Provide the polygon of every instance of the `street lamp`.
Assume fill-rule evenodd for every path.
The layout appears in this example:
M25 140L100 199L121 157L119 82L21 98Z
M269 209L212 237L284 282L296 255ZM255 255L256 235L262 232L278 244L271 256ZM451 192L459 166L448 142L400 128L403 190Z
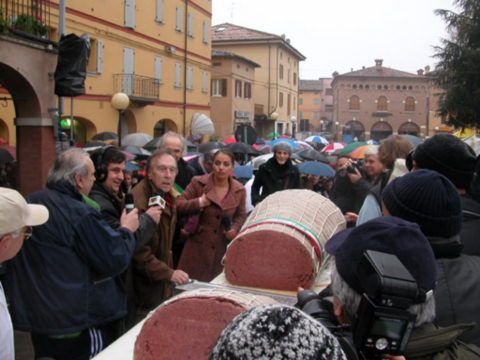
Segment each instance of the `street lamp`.
M335 140L338 141L339 141L338 136L338 132L339 124L340 124L337 120L335 123Z
M292 138L295 139L296 128L296 124L297 118L295 116L291 116L290 121L291 121L292 131Z
M117 128L118 140L118 146L121 147L122 131L121 131L123 111L128 107L130 101L128 95L124 93L120 92L115 94L114 94L111 99L111 104L119 113L118 124Z
M279 114L276 112L274 111L269 114L269 119L274 121L275 122L276 122L277 118L278 120ZM273 139L275 139L276 125L276 123L275 123L274 123L273 132Z

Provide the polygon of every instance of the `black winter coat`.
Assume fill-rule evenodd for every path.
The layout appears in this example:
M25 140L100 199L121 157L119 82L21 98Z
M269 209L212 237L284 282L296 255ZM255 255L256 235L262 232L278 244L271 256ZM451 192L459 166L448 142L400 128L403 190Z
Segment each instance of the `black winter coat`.
M284 166L280 166L274 156L265 163L266 164L261 165L258 171L255 175L255 178L251 190L251 199L254 206L269 195L281 190L294 189L300 189L301 187L300 176L298 168L292 163L290 158ZM260 189L262 190L260 194Z
M462 222L462 226L460 234L461 240L463 244L463 253L470 255L480 256L480 240L479 236L480 230L480 203L478 202L468 195L461 196L463 221Z

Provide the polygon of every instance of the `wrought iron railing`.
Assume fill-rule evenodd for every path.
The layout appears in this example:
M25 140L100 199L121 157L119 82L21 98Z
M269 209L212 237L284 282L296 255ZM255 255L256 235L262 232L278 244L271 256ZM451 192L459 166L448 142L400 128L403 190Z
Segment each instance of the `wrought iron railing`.
M114 92L122 92L126 94L131 98L141 100L141 99L152 100L159 98L160 81L157 79L149 77L136 75L137 74L114 74Z
M50 24L51 16L51 8L50 1L46 0L0 0L0 33L13 33L19 35L25 35L28 37L47 40L51 40L51 28Z

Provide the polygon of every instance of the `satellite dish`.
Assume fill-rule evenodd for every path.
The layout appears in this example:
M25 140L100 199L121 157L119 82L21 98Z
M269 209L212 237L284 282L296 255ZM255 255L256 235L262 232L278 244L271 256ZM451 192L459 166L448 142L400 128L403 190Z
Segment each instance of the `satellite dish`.
M202 113L195 113L192 117L192 122L191 131L192 135L212 135L216 132L215 131L214 125L211 119L206 115Z

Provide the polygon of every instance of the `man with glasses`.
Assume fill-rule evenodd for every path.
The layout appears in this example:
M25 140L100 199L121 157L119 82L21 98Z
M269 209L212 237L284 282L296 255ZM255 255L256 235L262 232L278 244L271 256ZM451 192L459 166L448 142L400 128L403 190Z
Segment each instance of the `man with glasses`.
M86 197L90 192L95 180L95 168L87 152L78 148L72 148L60 154L48 176L46 189L28 196L29 203L42 204L49 210L50 218L44 225L35 228L31 239L24 245L23 249L8 265L6 276L6 291L11 300L10 311L15 329L30 332L36 359L47 358L58 360L87 360L97 354L113 340L109 325L126 315L126 298L116 279L129 265L137 242L133 234L139 226L137 209L121 215L119 229L113 229L102 219L100 213L87 203Z
M24 242L32 235L32 226L44 224L48 219L49 215L47 208L41 205L29 205L17 191L6 188L0 188L0 264L13 258L20 250ZM9 360L14 360L13 330L3 289L0 282L0 359Z
M183 284L189 281L189 275L181 270L174 270L171 250L177 217L174 183L178 171L176 158L167 150L156 150L147 161L147 177L138 183L132 190L135 206L142 213L148 211L149 207L159 205L151 205L150 199L164 199L164 205L158 226L150 241L136 249L133 267L133 281L136 295L137 321L142 319L150 311L171 295L171 283Z

